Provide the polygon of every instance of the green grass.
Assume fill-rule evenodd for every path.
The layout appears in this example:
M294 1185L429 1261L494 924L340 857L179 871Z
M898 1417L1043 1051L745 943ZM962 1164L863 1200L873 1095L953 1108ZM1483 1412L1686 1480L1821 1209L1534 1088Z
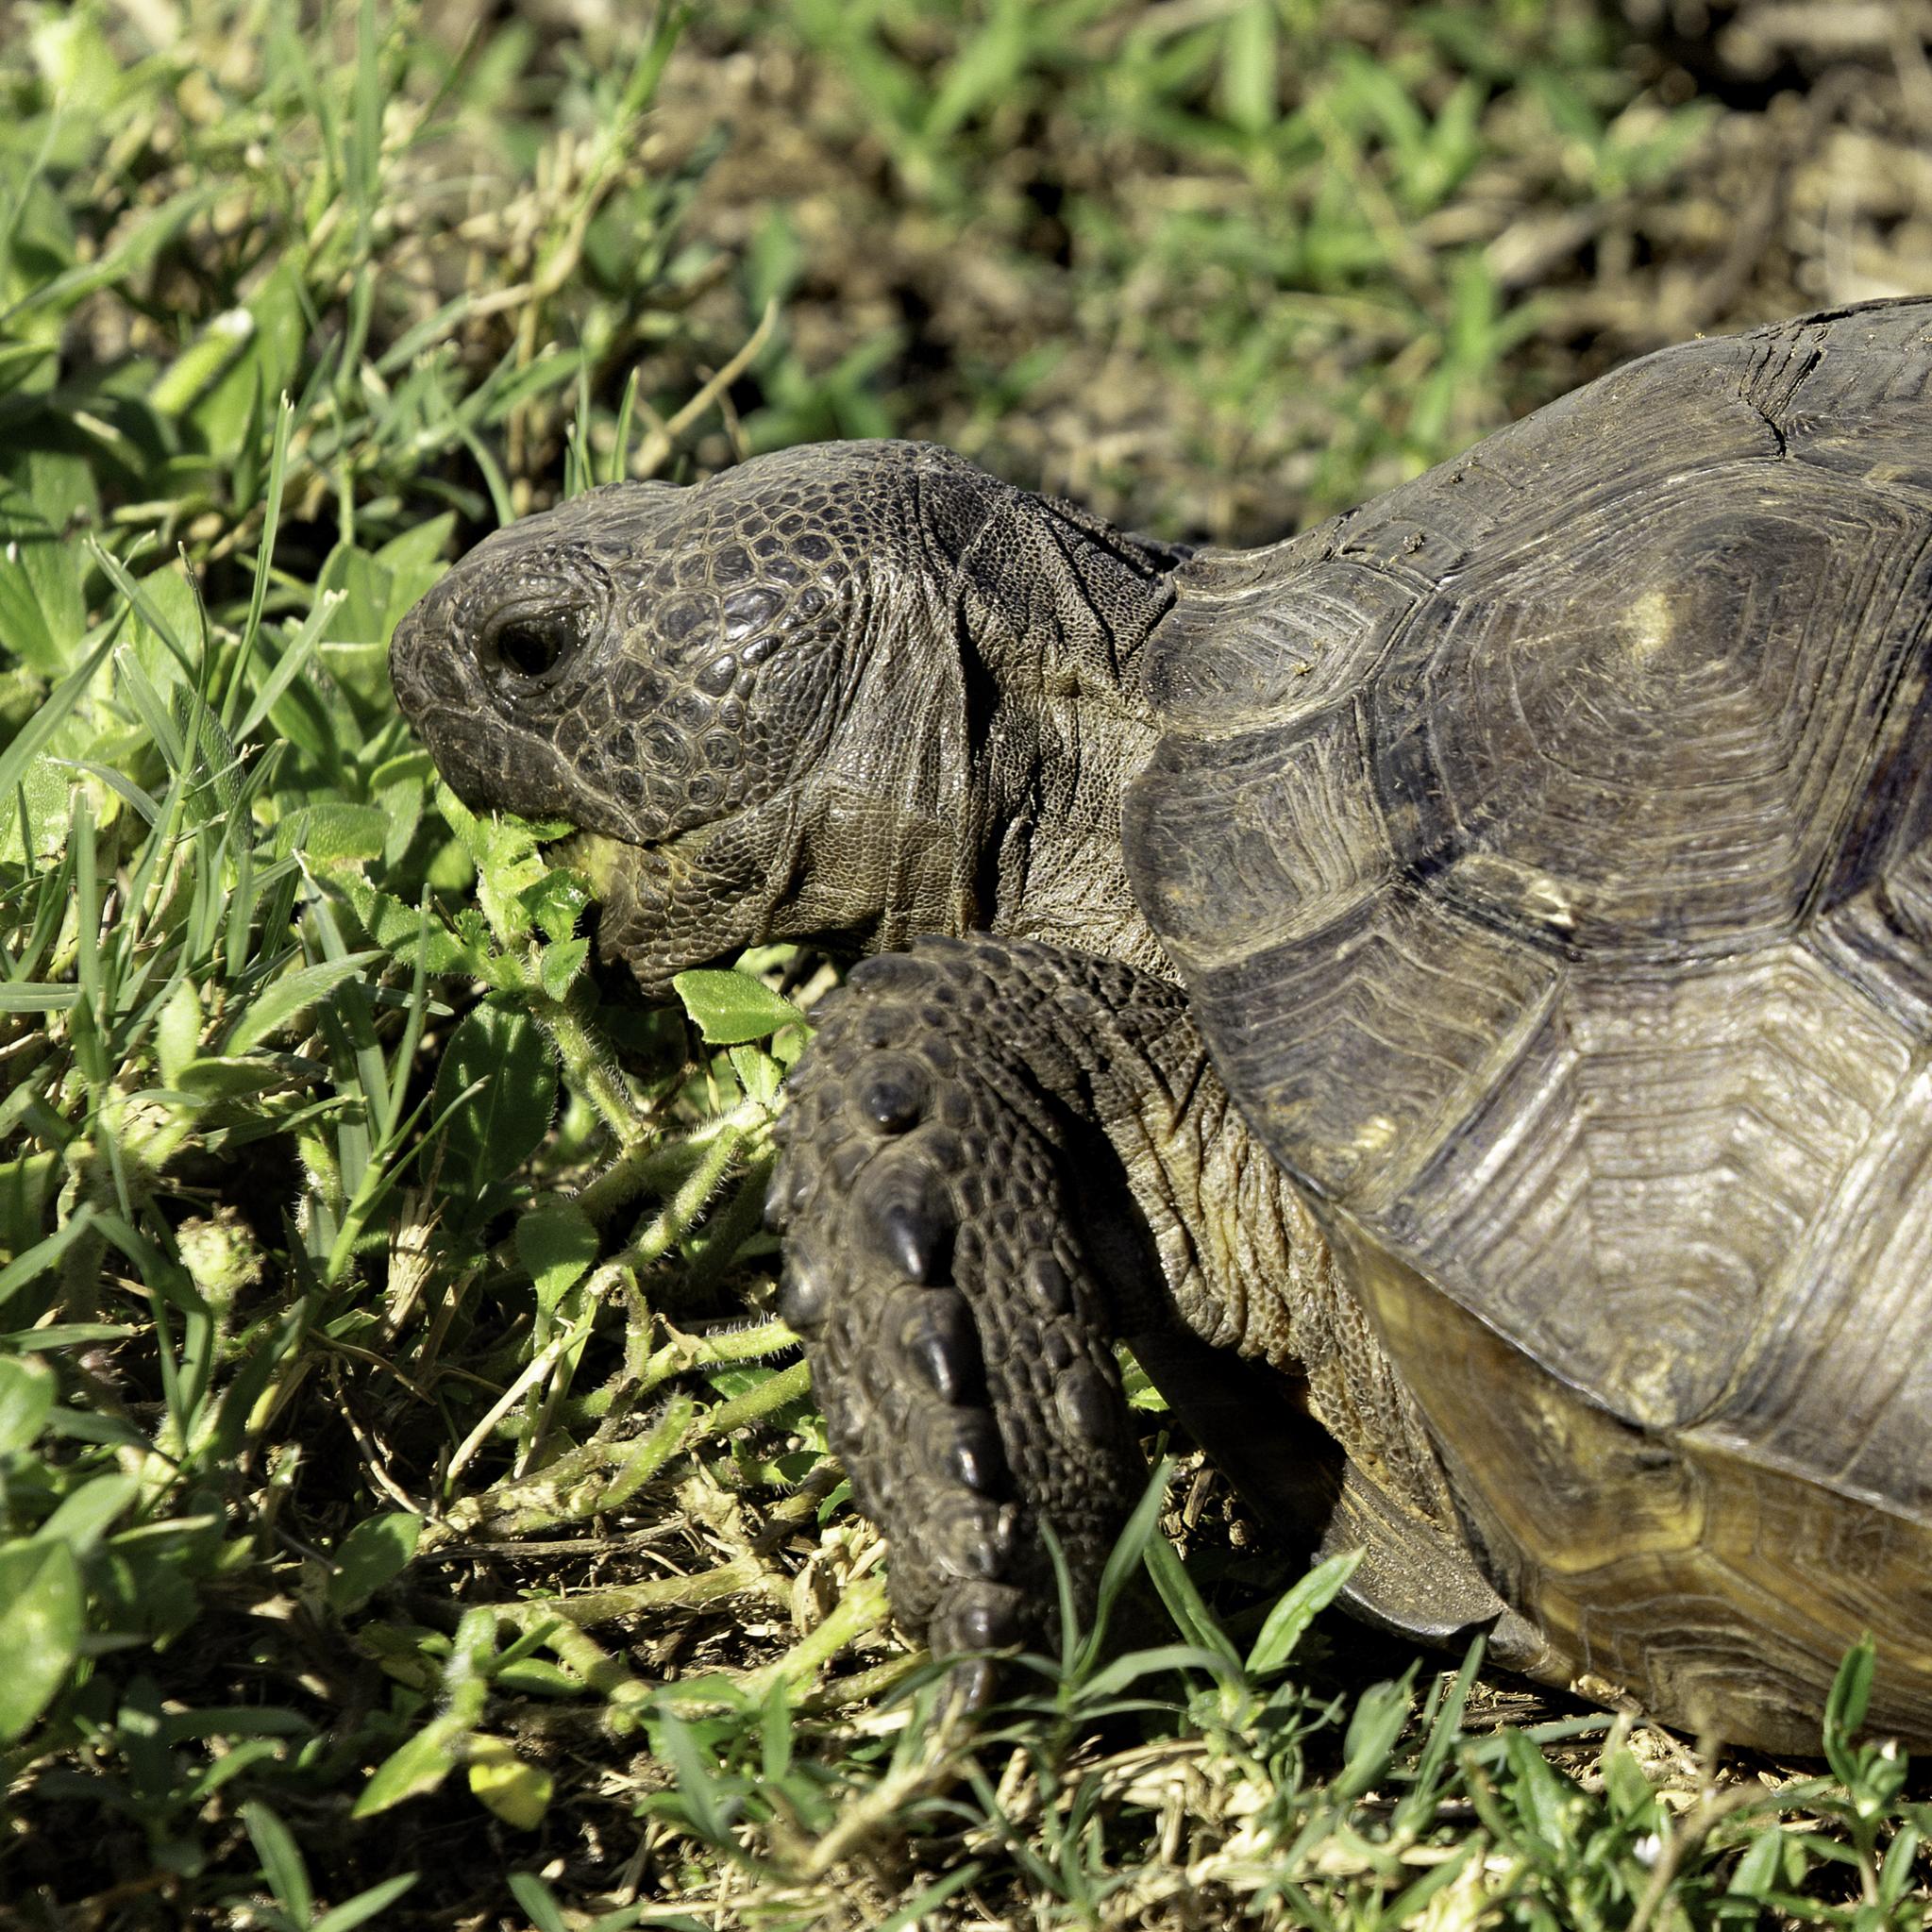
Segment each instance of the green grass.
M1609 27L1583 5L1389 8L1246 4L735 5L557 38L512 20L456 45L412 10L196 0L168 46L143 39L148 8L27 8L0 59L0 1922L32 1926L709 1925L1908 1926L1924 1920L1926 1807L1902 1756L1858 1740L1856 1658L1817 1777L1705 1763L1661 1735L1371 1644L1319 1610L1338 1578L1284 1574L1205 1477L1137 1518L1108 1594L1146 1569L1160 1609L1032 1664L977 1739L937 1720L930 1673L888 1632L879 1539L852 1512L771 1297L772 1245L757 1226L780 1085L822 968L786 951L687 984L684 1011L649 1010L589 961L581 884L537 855L538 828L477 821L440 788L387 690L388 632L462 545L506 518L612 474L687 474L809 435L930 433L1158 528L1235 535L1306 518L1447 453L1587 368L1570 343L1601 265L1558 249L1532 286L1509 265L1551 225L1674 194L1713 109L1653 97Z

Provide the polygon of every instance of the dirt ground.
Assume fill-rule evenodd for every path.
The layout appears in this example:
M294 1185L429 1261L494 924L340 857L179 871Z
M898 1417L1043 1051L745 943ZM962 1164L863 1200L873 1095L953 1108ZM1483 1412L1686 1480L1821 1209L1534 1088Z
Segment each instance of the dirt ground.
M782 321L798 363L823 376L867 344L886 344L872 386L889 395L897 429L951 443L1008 474L1164 532L1235 543L1274 535L1405 473L1402 452L1370 453L1359 477L1322 475L1319 455L1337 439L1336 400L1370 388L1401 395L1403 316L1340 300L1296 338L1298 367L1246 385L1227 374L1294 292L1221 289L1227 267L1163 259L1157 234L1171 212L1266 200L1235 167L1205 160L1190 168L1131 130L1100 133L1067 108L1072 90L1033 89L990 134L964 211L915 191L848 76L725 7L696 19L661 91L660 140L679 153L722 137L725 147L698 186L692 230L745 260L769 244L774 209L783 210L799 262ZM1629 94L1619 126L1636 130L1693 101L1708 117L1689 150L1655 178L1580 196L1577 160L1503 101L1485 124L1486 156L1452 197L1403 227L1398 262L1423 314L1445 302L1442 261L1477 246L1507 312L1530 309L1492 383L1466 384L1444 443L1461 443L1632 356L1685 337L1932 286L1932 0L1628 0L1596 7L1554 0L1520 36L1524 59L1551 36L1592 28L1621 43L1611 59ZM1340 0L1319 9L1319 32L1400 69L1414 55L1414 8L1387 0ZM1213 11L1197 0L1162 0L1160 7L1110 8L1085 32L1084 58L1102 70L1147 17ZM706 311L721 343L750 327L742 277L720 283ZM987 411L988 373L1021 369L1035 355L1049 363L1018 406ZM704 467L730 457L722 432L696 453ZM1087 210L1086 231L1067 232L1070 207ZM1114 226L1098 241L1096 210Z

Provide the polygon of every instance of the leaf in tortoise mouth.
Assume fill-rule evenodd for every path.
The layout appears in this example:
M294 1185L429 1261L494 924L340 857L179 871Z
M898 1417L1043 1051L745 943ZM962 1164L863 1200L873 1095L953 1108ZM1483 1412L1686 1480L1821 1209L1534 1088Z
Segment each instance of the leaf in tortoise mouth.
M547 864L568 867L585 879L596 899L609 899L621 873L641 866L662 874L670 870L669 857L664 847L629 841L588 831L573 831L555 839L543 842L541 849Z

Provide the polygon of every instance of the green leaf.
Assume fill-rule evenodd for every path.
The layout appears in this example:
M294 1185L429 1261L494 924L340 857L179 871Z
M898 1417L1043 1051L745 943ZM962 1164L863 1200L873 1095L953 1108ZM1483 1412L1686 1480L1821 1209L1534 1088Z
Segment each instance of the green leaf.
M86 1232L99 1215L92 1203L83 1202L69 1219L51 1235L18 1256L0 1271L0 1304L56 1263L71 1245Z
M269 985L244 1013L226 1041L223 1057L239 1057L271 1034L294 1022L301 1014L344 983L357 976L364 966L383 956L376 950L367 950L290 970Z
M401 769L388 779L380 772L371 781L373 792L388 821L382 855L385 865L392 871L400 866L421 823L428 788L424 771ZM390 761L393 766L401 764L401 761Z
M1270 1611L1249 1654L1246 1668L1254 1674L1283 1669L1316 1617L1331 1604L1362 1560L1363 1551L1355 1550L1338 1554L1319 1564L1286 1591Z
M164 1085L176 1086L184 1068L198 1057L203 1015L193 983L184 975L176 983L164 1004L155 1033L156 1054Z
M300 843L303 852L320 864L334 865L377 860L383 856L389 827L389 815L378 807L333 799L309 808Z
M1827 1699L1823 1722L1823 1745L1834 1773L1848 1787L1856 1787L1859 1779L1859 1757L1854 1747L1854 1737L1862 1724L1867 1711L1875 1670L1875 1647L1869 1632L1847 1653L1839 1669Z
M302 277L293 260L286 260L271 273L249 301L247 312L254 327L242 353L204 389L190 413L207 449L229 462L243 453L244 437L252 423L260 423L260 407L295 386L300 359L310 332L303 308Z
M237 309L218 313L186 344L148 389L148 406L161 416L181 416L235 363L255 337L256 319L248 311ZM231 442L216 445L215 453L227 458L235 454Z
M531 1273L541 1308L553 1310L563 1293L585 1273L596 1257L599 1242L596 1228L576 1202L560 1199L546 1200L518 1220L513 1235L519 1260Z
M335 1571L327 1587L328 1602L340 1614L356 1610L404 1570L412 1558L422 1532L422 1519L412 1512L389 1512L359 1522L340 1542L335 1553Z
M1554 1769L1537 1746L1520 1731L1505 1730L1501 1737L1510 1774L1509 1788L1514 1798L1520 1822L1556 1859L1565 1856L1574 1836L1578 1813L1585 1804L1576 1787Z
M49 1196L67 1177L67 1169L56 1151L46 1149L0 1163L0 1252L15 1254L39 1240ZM23 1116L37 1115L36 1097L30 1088L16 1088L14 1095L0 1107L0 1132L11 1132Z
M52 360L56 354L55 344L41 343L13 343L0 345L0 394L8 393L31 377L43 363Z
M353 1820L374 1816L413 1797L424 1795L438 1789L453 1768L467 1727L462 1719L445 1716L432 1719L423 1730L406 1741L373 1772L351 1810Z
M420 952L425 970L432 974L467 973L483 975L484 949L470 945L449 931L433 911L426 934L418 909L378 888L357 873L343 873L329 882L346 899L365 931L397 962L413 968Z
M568 1924L553 1894L534 1873L518 1872L509 1874L508 1886L517 1903L530 1920L535 1932L568 1932Z
M1886 1852L1881 1878L1879 1903L1887 1908L1894 1907L1903 1900L1907 1888L1912 1884L1920 1870L1918 1856L1923 1836L1919 1825L1906 1823Z
M285 1823L266 1804L253 1799L241 1806L241 1816L260 1864L261 1873L275 1898L298 1924L307 1927L314 1910L312 1890L298 1845Z
M1217 1656L1228 1679L1237 1678L1241 1667L1239 1655L1196 1588L1172 1544L1163 1535L1149 1538L1142 1560L1178 1631L1189 1643Z
M1360 1796L1379 1782L1386 1773L1393 1750L1407 1722L1411 1699L1406 1683L1386 1682L1372 1686L1361 1695L1344 1739L1344 1766L1331 1788L1331 1797L1343 1803Z
M537 879L519 892L516 899L526 916L525 926L535 924L552 943L568 941L589 899L582 882L569 868L561 867L547 867Z
M542 881L547 867L535 849L546 829L506 814L484 818L469 811L446 783L439 780L436 790L437 810L468 851L477 868L477 893L491 930L499 943L507 945L528 934L529 916L520 896Z
M1787 1847L1784 1832L1773 1826L1761 1831L1754 1838L1738 1862L1726 1890L1729 1895L1746 1897L1769 1906L1769 1894L1779 1886Z
M439 1114L455 1107L445 1130L448 1161L474 1185L502 1180L513 1173L542 1142L547 1131L558 1091L558 1073L541 1032L528 1015L505 1006L484 1003L457 1028L435 1078L435 1103ZM454 1105L472 1086L477 1088L461 1106Z
M323 630L325 641L358 642L388 637L384 627L392 595L393 574L373 557L344 540L330 552L317 579L317 591L340 591L342 600L331 612Z
M539 968L539 980L545 993L550 998L561 1002L566 998L570 987L586 964L590 946L589 938L576 938L553 943L543 949Z
M731 970L695 969L677 974L672 983L686 1011L708 1044L730 1046L763 1038L781 1027L804 1021L798 1009L748 975Z
M1658 1808L1655 1789L1632 1751L1614 1740L1601 1754L1599 1765L1604 1798L1621 1823L1628 1829L1640 1831L1657 1828Z
M79 997L79 989L72 983L14 982L0 984L0 1012L63 1012L76 1004Z
M192 1101L207 1103L244 1100L287 1084L291 1076L286 1067L270 1059L203 1056L189 1061L178 1068L171 1085Z
M271 630L265 628L258 631L249 675L256 680L255 694L235 730L236 737L246 740L272 713L277 723L301 731L311 714L302 702L303 694L290 695L290 689L317 651L322 630L334 606L331 593L319 594L307 620L289 636L277 658L272 654ZM251 668L257 661L268 665L265 677Z
M60 1688L78 1654L83 1626L83 1594L79 1566L66 1543L31 1541L0 1548L0 1657L7 1661L0 1672L0 1742L10 1742L23 1737Z
M740 1084L748 1098L768 1107L775 1104L782 1079L782 1069L775 1058L753 1045L730 1048L728 1058Z
M413 605L441 579L456 520L453 513L446 513L417 523L382 546L376 553L376 560L391 573L390 597L383 618L382 634L387 637Z
M584 1680L540 1659L525 1658L501 1665L492 1674L493 1687L509 1693L574 1700L583 1696L585 1689Z
M44 674L57 675L67 668L86 629L86 552L45 520L24 493L0 490L0 636L12 653Z
M716 1846L728 1843L732 1801L714 1788L723 1782L714 1762L700 1745L691 1726L669 1709L663 1709L658 1723L652 1726L655 1756L669 1765L693 1824L702 1837Z
M1091 1626L1083 1648L1083 1663L1090 1664L1099 1653L1100 1642L1116 1603L1130 1577L1142 1567L1145 1551L1160 1536L1159 1521L1173 1472L1172 1460L1164 1460L1152 1472L1140 1498L1107 1555L1096 1591Z
M470 1739L467 1774L471 1791L493 1814L517 1830L533 1831L542 1823L554 1793L554 1779L541 1768L521 1759L507 1741L493 1737L478 1736Z
M8 319L63 305L70 307L94 290L104 288L137 271L165 247L221 191L221 183L210 181L195 184L139 219L120 225L114 242L94 258L34 284L4 312Z
M1265 133L1277 118L1276 90L1281 64L1277 46L1277 23L1273 0L1250 0L1228 21L1219 92L1227 118L1245 134L1257 137Z
M65 849L70 836L75 786L74 761L59 761L49 755L34 759L8 796L11 805L0 829L0 862L16 864L33 857L52 862ZM72 739L76 734L76 720L59 735ZM30 717L28 728L39 720Z
M28 1448L39 1435L51 1409L56 1392L56 1379L52 1372L38 1363L0 1356L0 1455Z
M94 1548L114 1520L134 1502L141 1489L141 1479L133 1474L115 1472L90 1479L67 1495L36 1533L36 1540L63 1542L76 1557L85 1556Z
M376 1918L412 1888L419 1880L419 1873L399 1873L367 1889L315 1919L307 1932L347 1932Z
M112 647L115 636L111 630L38 708L34 715L0 752L0 798L11 799L28 766L78 703Z
M1226 1665L1218 1649L1177 1643L1124 1653L1086 1678L1081 1687L1083 1699L1090 1704L1120 1695L1141 1679L1184 1670L1196 1670L1209 1675L1219 1676Z
M135 613L126 647L159 694L188 680L185 667L192 640L198 638L203 618L194 585L178 563L157 568L134 581ZM119 667L122 677L129 675L124 659Z

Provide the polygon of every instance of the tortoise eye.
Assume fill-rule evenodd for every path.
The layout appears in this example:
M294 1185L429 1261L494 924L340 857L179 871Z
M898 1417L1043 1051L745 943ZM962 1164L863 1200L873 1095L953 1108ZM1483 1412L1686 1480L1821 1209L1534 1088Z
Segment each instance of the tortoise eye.
M553 680L573 658L582 640L581 626L575 612L556 612L509 616L486 632L483 653L485 665L509 683L545 684Z

